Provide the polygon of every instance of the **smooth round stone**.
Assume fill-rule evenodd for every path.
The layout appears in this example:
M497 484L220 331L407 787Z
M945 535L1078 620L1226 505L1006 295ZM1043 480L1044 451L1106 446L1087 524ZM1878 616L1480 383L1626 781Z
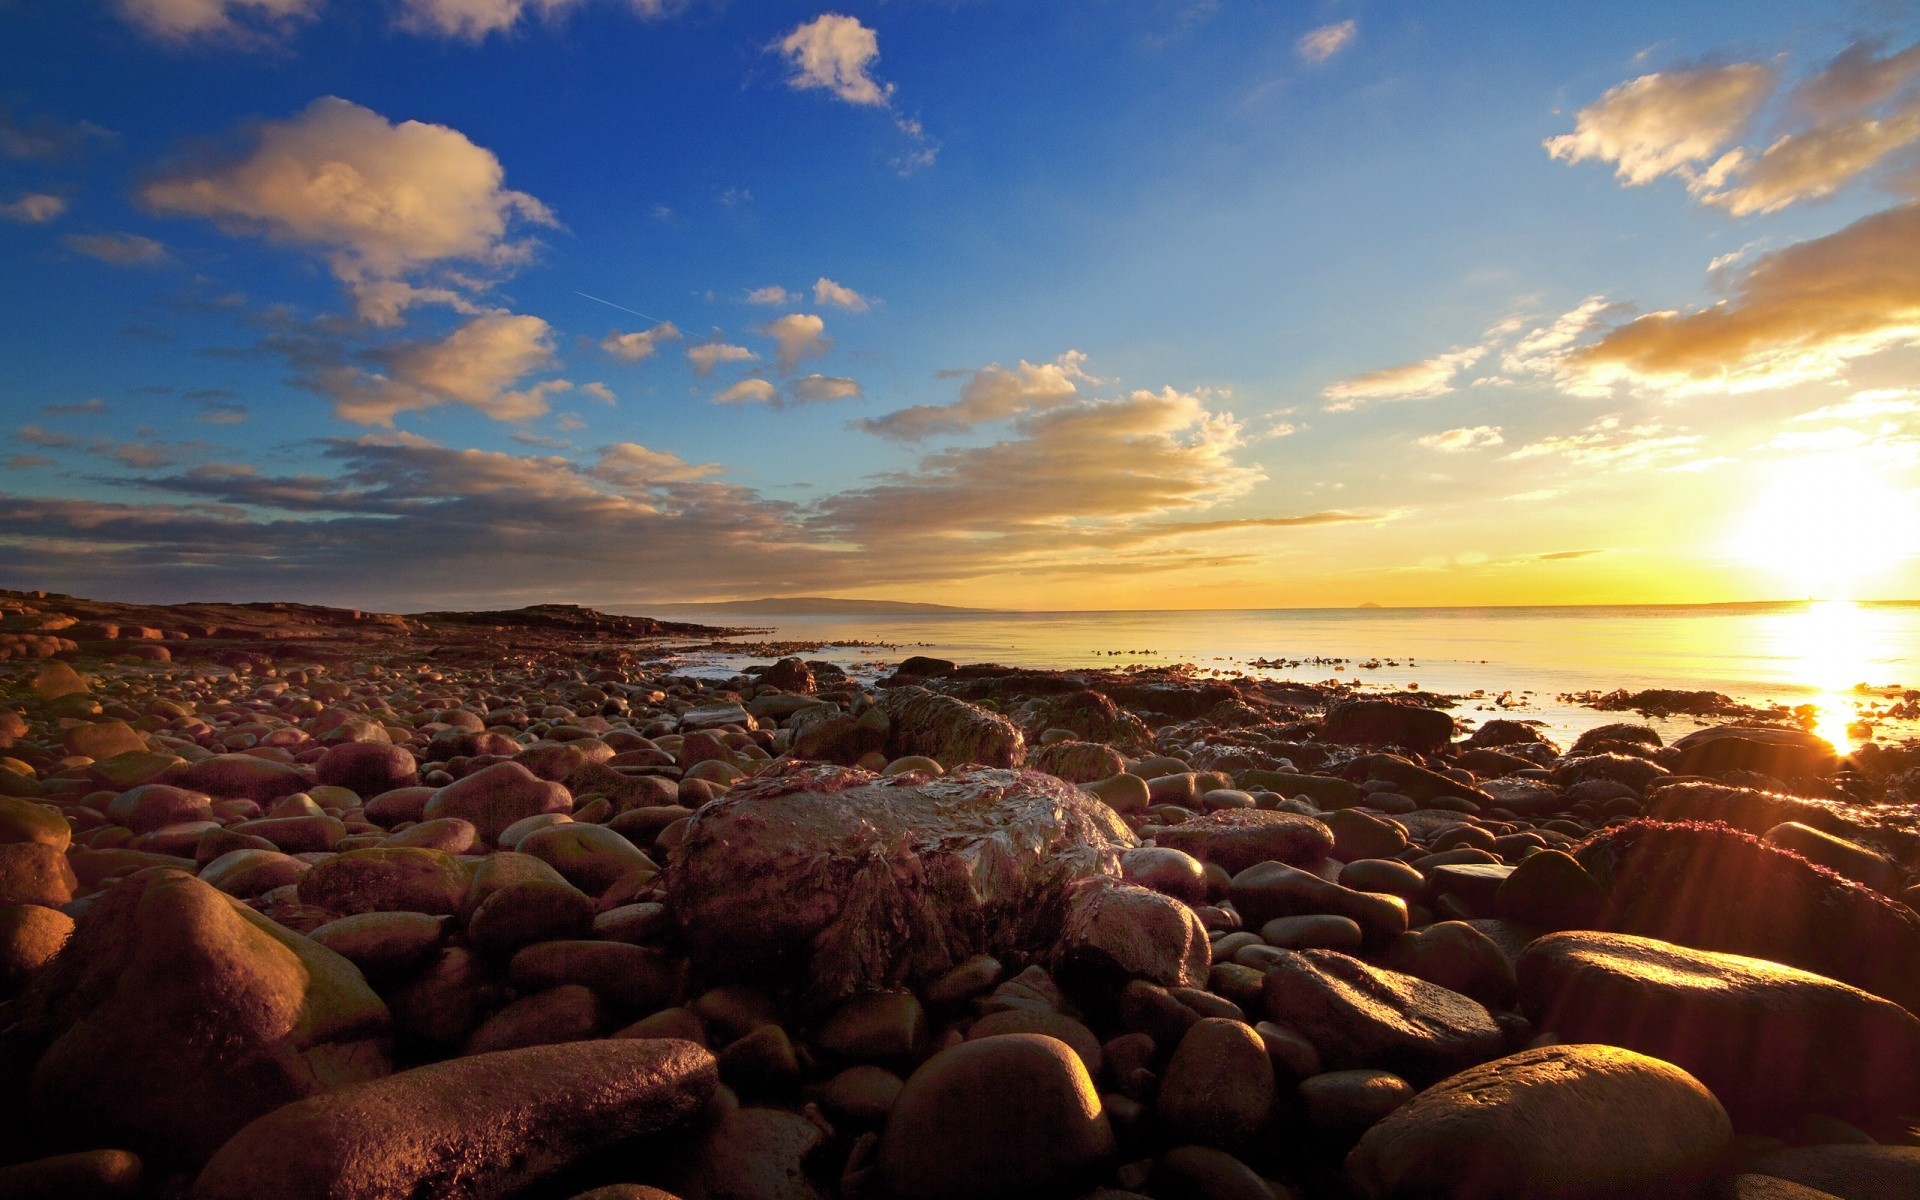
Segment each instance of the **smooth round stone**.
M860 1060L885 1060L909 1057L925 1044L927 1037L927 1021L920 1000L910 991L872 993L856 997L842 1004L824 1024L814 1040L821 1048L842 1058Z
M441 818L419 823L384 838L380 844L389 847L411 847L437 850L454 855L466 854L474 849L478 842L478 831L471 823L459 818Z
M594 992L583 985L563 985L519 998L484 1021L468 1038L462 1053L473 1054L587 1040L596 1037L603 1024L601 1006Z
M556 878L552 880L522 880L491 891L465 922L468 939L476 947L495 954L505 954L535 942L581 938L593 927L594 907L592 899L567 882Z
M967 1042L936 1054L913 1073L900 1093L879 1143L875 1164L886 1185L901 1200L980 1200L984 1197L1022 1194L1069 1195L1074 1184L1090 1179L1111 1161L1117 1145L1099 1096L1079 1057L1063 1041L1039 1035L1011 1034Z
M1273 1200L1274 1192L1252 1168L1232 1155L1213 1147L1189 1145L1171 1149L1157 1161L1154 1171L1154 1195L1165 1200Z
M315 866L299 879L300 900L344 915L380 911L401 911L443 915L457 912L468 885L467 875L451 855L432 849L376 847L343 852Z
M1294 1030L1265 1020L1255 1023L1254 1031L1260 1038L1278 1077L1290 1079L1308 1078L1321 1073L1321 1057L1313 1043Z
M71 829L67 820L58 808L23 798L0 796L0 844L16 844L35 843L46 845L58 852L65 852L71 843Z
M0 1195L12 1200L130 1200L139 1195L144 1165L138 1155L122 1150L95 1150L61 1155L0 1167Z
M1466 1069L1427 1089L1373 1126L1346 1161L1347 1179L1360 1195L1381 1200L1439 1195L1462 1198L1693 1195L1684 1178L1706 1172L1732 1140L1732 1127L1719 1101L1691 1075L1668 1063L1616 1047L1592 1045L1554 1045L1526 1051Z
M1105 1054L1098 1038L1089 1027L1080 1021L1056 1011L1023 1007L991 1013L974 1022L967 1032L967 1040L1016 1033L1040 1034L1056 1038L1072 1047L1085 1065L1091 1077L1099 1078Z
M296 884L311 869L308 863L276 850L242 849L223 854L199 870L198 877L224 893L248 900L277 888Z
M1132 773L1121 773L1104 780L1082 786L1088 792L1099 798L1119 813L1134 813L1143 811L1152 803L1150 789L1146 780Z
M798 1053L784 1028L777 1024L768 1023L731 1042L717 1055L723 1081L742 1095L752 1097L770 1093L788 1094L799 1082L801 1069Z
M524 991L544 989L566 983L577 983L593 988L611 1007L630 1012L653 1010L669 1002L681 986L679 965L657 950L620 943L572 940L543 942L527 946L515 953L509 964L509 976L514 985Z
M1259 1035L1243 1022L1221 1018L1206 1018L1193 1025L1181 1039L1165 1071L1156 1100L1156 1112L1169 1134L1177 1140L1231 1149L1252 1144L1273 1107L1276 1093L1275 1075L1267 1050Z
M213 818L212 799L203 793L162 784L146 784L122 792L109 801L104 811L109 820L139 833L148 833L168 825L184 822L209 820Z
M1364 932L1358 922L1346 917L1322 914L1274 918L1261 926L1260 937L1266 944L1286 949L1321 948L1348 951L1358 950L1364 941Z
M555 825L573 822L574 817L566 813L548 812L520 819L501 832L497 841L500 848L517 851L521 850L521 842L531 834Z
M74 930L75 921L64 912L46 906L29 904L0 907L0 993L18 988L57 954Z
M657 870L657 865L632 843L618 833L602 826L569 821L527 834L520 842L519 851L549 863L566 879L590 895L600 895L624 875L639 869Z
M601 912L593 917L591 926L594 936L605 940L638 943L650 940L666 930L671 925L671 918L664 904L656 902L642 902L617 906Z
M1334 857L1347 862L1363 859L1389 859L1403 851L1408 845L1407 829L1397 822L1354 809L1343 809L1328 814L1322 819L1334 836Z
M414 912L374 912L343 917L314 929L307 936L350 961L365 974L372 976L403 970L421 961L440 944L445 930L445 918Z
M1192 904L1205 903L1208 893L1208 882L1203 863L1186 852L1166 847L1143 847L1125 852L1121 859L1122 879Z
M1364 858L1347 862L1341 871L1337 881L1343 886L1359 891L1399 896L1409 902L1417 901L1425 892L1426 878L1410 865L1395 859L1378 859Z
M904 1086L904 1081L893 1073L877 1066L861 1064L846 1068L815 1090L815 1098L833 1117L864 1125L878 1125L886 1119Z
M1406 1080L1389 1072L1370 1068L1323 1073L1301 1080L1299 1094L1310 1123L1318 1133L1342 1142L1351 1142L1414 1096L1415 1090Z
M1491 1008L1504 1008L1513 1002L1516 985L1515 969L1510 959L1486 933L1469 922L1454 920L1433 923L1402 936L1388 949L1387 966L1470 997Z

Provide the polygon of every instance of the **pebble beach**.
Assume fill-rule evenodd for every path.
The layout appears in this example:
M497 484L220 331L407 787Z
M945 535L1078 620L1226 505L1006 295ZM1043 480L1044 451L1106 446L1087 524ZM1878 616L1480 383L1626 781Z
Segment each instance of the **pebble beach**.
M0 1198L736 1200L1382 1200L1655 1197L1857 1200L1920 1194L1920 743L1869 740L1843 753L1782 713L1719 712L1675 737L1625 706L1562 745L1533 723L1439 693L1396 694L1179 666L1050 670L905 654L858 675L803 651L744 662L737 675L683 671L689 653L724 653L741 631L549 606L490 613L376 614L289 604L133 606L13 590L0 598Z

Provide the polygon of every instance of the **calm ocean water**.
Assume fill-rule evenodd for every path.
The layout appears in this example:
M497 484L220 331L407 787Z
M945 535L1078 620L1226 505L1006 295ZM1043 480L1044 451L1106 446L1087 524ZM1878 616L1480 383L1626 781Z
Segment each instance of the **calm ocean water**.
M1041 668L1115 668L1186 663L1200 670L1300 681L1355 680L1381 692L1418 688L1469 697L1455 713L1471 720L1501 715L1540 720L1558 741L1621 716L1562 702L1559 695L1590 690L1710 689L1749 703L1816 706L1820 733L1841 742L1860 705L1884 709L1893 688L1920 687L1920 603L1827 602L1683 606L995 613L835 616L700 616L698 620L770 627L775 638L829 643L817 655L863 673L875 672L909 654ZM717 654L688 664L702 673L726 673L755 659ZM1912 736L1913 722L1883 722L1878 737ZM1673 736L1697 726L1692 718L1661 723ZM889 643L886 650L845 645L857 641ZM1301 665L1255 667L1261 659Z

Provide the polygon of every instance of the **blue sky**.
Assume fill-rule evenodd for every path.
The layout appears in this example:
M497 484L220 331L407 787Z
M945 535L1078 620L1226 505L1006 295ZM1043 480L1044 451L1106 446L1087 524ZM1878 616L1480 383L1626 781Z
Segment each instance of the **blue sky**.
M610 0L15 0L0 3L0 422L16 443L0 460L0 570L8 584L150 599L295 597L387 608L560 599L618 605L803 592L1046 608L1749 599L1837 589L1860 595L1920 595L1913 497L1920 454L1920 243L1911 237L1920 135L1920 16L1912 5L1682 4L1594 6L1112 2L794 5Z

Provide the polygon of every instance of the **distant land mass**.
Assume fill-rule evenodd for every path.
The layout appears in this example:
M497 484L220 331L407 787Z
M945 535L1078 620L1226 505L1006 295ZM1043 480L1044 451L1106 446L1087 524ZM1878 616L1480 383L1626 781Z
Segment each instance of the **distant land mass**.
M766 615L927 615L986 612L991 610L934 604L825 597L770 597L748 600L676 604L653 606L664 610Z

